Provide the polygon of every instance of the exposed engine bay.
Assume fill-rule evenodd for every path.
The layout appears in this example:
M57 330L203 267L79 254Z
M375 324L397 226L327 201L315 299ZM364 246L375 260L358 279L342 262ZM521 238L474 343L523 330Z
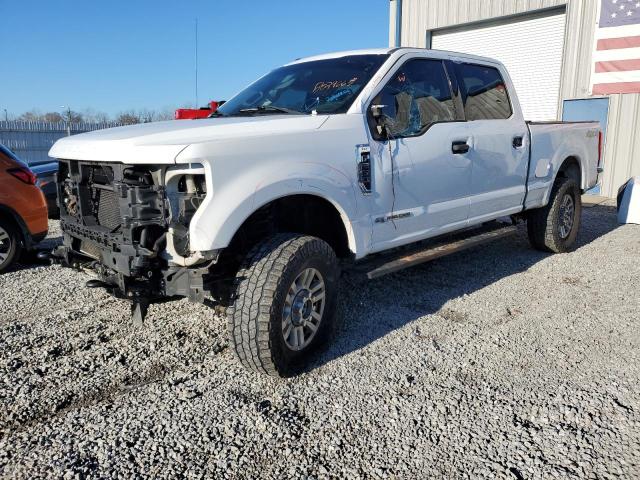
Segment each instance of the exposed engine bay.
M58 176L58 192L61 228L64 234L63 245L54 251L54 257L68 265L90 267L100 279L89 282L88 286L105 287L115 295L148 305L148 301L162 297L185 296L194 301L204 301L204 286L210 265L216 261L219 252L190 252L189 223L207 194L204 168L200 165L166 166L134 166L116 163L103 163L60 160Z

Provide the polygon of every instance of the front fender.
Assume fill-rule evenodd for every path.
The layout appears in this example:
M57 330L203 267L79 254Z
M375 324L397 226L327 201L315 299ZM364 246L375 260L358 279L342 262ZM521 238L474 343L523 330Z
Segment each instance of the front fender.
M253 164L251 168L236 170L236 175L217 180L217 170L215 166L206 173L212 179L213 191L207 197L192 219L190 227L191 251L202 251L226 248L240 227L251 214L271 201L291 195L306 194L318 196L332 203L339 212L346 230L350 249L356 251L356 238L351 222L358 214L357 197L352 182L343 172L326 164L296 161L266 162L259 164ZM200 161L206 166L208 162Z

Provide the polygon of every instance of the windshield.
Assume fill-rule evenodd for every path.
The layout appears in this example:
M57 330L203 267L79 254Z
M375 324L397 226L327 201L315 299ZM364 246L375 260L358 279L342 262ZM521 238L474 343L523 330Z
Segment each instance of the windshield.
M304 62L278 68L258 80L220 107L216 113L223 116L249 114L283 113L288 114L308 114L314 112L328 114L345 113L367 83L388 57L388 55L367 54Z

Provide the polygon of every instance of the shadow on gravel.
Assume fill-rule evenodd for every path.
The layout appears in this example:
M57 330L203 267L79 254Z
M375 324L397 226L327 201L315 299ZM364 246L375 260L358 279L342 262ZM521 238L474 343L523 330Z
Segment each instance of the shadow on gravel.
M23 251L18 261L8 269L5 273L20 271L29 269L49 265L49 261L39 260L37 257L38 252L43 251L51 251L57 246L62 244L62 236L56 237L48 237L44 240L36 245L33 250Z
M437 313L451 322L463 322L466 318L465 314L442 308L445 303L466 294L470 294L502 279L526 270L551 255L533 249L529 246L525 226L521 226L517 235L440 259L368 282L363 275L347 272L343 276L334 336L315 361L303 369L308 372L340 357L356 351L423 316ZM618 227L615 208L602 205L584 208L581 229L577 240L576 249L588 244L612 231ZM429 331L416 331L416 335L430 339Z

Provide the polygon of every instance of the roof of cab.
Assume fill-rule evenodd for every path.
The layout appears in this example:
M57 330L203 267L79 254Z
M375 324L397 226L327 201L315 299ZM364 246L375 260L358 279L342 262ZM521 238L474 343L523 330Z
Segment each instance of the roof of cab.
M334 52L307 57L297 59L289 64L301 63L311 61L323 60L355 55L386 55L398 52L408 53L413 52L425 52L430 51L462 58L499 64L500 62L492 58L487 57L483 57L465 53L412 47L400 47L396 48L387 48L367 49L343 51Z

